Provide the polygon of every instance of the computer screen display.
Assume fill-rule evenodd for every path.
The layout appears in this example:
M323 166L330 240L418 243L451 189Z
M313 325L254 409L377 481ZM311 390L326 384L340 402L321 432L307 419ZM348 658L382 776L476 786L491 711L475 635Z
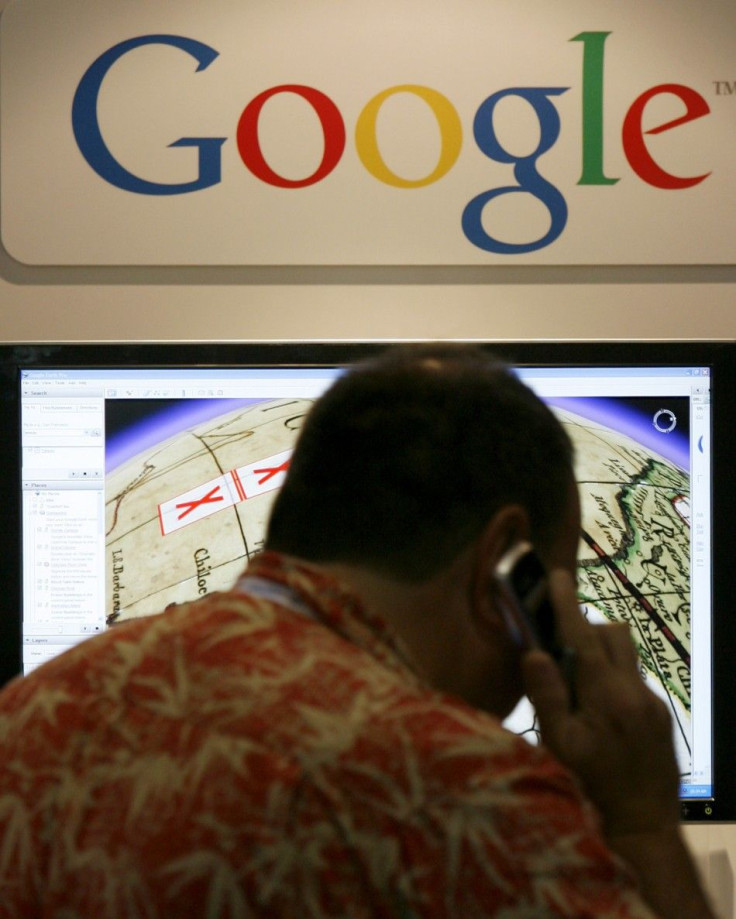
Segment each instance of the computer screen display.
M6 661L13 658L7 643L17 643L17 672L27 673L74 644L115 625L231 586L263 543L270 506L287 471L292 450L310 406L352 360L372 351L372 345L312 346L54 346L4 349L4 387L15 392L4 435L17 440L15 469L4 468L3 494L17 490L17 516L8 536L18 579L17 606L1 613L18 621L2 633ZM731 611L723 591L717 539L725 507L733 507L733 486L718 482L728 467L716 457L725 448L719 426L734 420L733 353L727 345L649 346L506 343L486 347L513 360L518 375L551 406L573 441L582 515L578 567L581 610L593 621L626 621L640 654L641 674L670 708L680 769L684 817L729 819L723 787L719 796L716 641L733 635L717 623ZM534 712L523 702L507 724L535 741ZM720 404L730 381L730 404Z

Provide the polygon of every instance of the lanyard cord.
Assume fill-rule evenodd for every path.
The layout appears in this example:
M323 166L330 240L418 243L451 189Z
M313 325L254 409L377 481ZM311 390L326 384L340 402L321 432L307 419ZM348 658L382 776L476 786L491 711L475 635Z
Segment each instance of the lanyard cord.
M239 580L236 585L236 591L243 594L268 600L279 604L293 611L303 614L312 619L317 619L316 615L308 606L299 599L294 590L286 585L257 576L246 576Z

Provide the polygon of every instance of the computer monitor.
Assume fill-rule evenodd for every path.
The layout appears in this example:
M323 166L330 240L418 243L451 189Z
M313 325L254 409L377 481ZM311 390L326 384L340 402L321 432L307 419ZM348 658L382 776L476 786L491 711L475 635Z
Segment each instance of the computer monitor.
M1 681L28 672L80 641L124 621L229 587L262 546L270 504L286 473L295 440L312 403L348 364L382 347L372 343L228 344L61 344L0 346L2 390L2 484L7 575L0 613ZM683 818L697 820L736 820L735 719L729 703L736 638L730 586L736 487L731 469L736 429L736 345L730 342L483 343L483 347L512 362L521 378L552 406L573 440L583 515L578 567L580 606L591 620L628 622L640 654L642 675L671 709L680 770ZM508 725L535 740L534 711L522 703Z

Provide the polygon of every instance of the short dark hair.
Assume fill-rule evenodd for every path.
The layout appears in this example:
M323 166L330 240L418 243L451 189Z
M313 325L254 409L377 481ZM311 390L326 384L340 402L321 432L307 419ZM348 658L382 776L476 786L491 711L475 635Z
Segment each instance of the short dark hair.
M383 572L403 581L421 582L448 564L480 533L495 512L508 503L518 503L528 511L532 540L542 547L554 538L567 507L572 476L572 447L565 431L547 406L505 365L477 346L439 344L392 346L375 358L353 366L316 402L299 437L287 477L273 507L265 546L309 561L350 563Z

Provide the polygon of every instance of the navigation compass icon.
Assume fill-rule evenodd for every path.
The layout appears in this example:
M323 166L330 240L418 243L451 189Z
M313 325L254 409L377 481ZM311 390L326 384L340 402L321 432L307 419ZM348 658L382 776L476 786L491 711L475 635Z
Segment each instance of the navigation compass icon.
M672 432L675 428L677 423L676 415L669 409L664 408L659 410L654 414L652 422L655 429L661 433L668 434Z

